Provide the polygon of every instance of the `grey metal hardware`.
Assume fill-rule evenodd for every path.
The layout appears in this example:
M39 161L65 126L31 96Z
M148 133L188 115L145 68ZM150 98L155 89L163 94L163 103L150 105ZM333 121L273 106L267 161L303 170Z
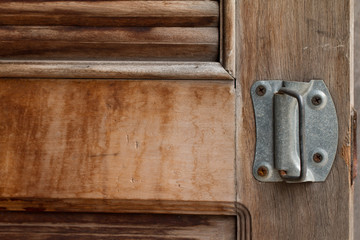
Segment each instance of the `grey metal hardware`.
M263 182L279 182L284 181L293 183L298 182L312 182L325 181L330 171L335 158L338 141L338 125L335 107L330 94L325 84L322 80L312 80L309 82L293 82L278 80L256 81L251 88L251 93L255 115L256 125L256 147L255 158L253 166L253 174L256 179Z

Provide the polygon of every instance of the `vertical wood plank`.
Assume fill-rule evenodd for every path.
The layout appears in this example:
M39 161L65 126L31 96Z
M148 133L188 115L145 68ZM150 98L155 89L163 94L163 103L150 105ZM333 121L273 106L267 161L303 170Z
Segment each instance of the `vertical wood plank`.
M355 19L354 28L354 39L356 39L354 48L354 77L355 81L354 85L356 86L354 88L355 106L359 115L360 111L360 40L360 1L356 1L354 8L354 21ZM354 226L359 226L360 224L360 178L359 173L358 175L354 182L355 186L354 201ZM354 236L360 236L360 227L354 227ZM360 150L360 133L358 130L357 135L357 149ZM359 172L359 167L357 171Z
M352 187L350 183L351 156L350 119L352 100L351 67L351 35L350 31L351 19L350 15L351 7L351 0L321 0L317 1L305 0L298 1L292 0L284 1L241 0L237 11L238 17L237 30L239 60L237 64L238 93L237 108L237 139L238 144L237 157L238 201L242 203L249 209L253 222L252 229L253 239L325 239L329 240L350 239L352 230ZM252 167L255 143L255 128L252 105L249 90L254 80L281 79L291 81L308 81L312 79L323 79L329 88L336 105L339 123L339 142L336 160L327 181L323 183L289 184L283 183L259 183L252 177Z

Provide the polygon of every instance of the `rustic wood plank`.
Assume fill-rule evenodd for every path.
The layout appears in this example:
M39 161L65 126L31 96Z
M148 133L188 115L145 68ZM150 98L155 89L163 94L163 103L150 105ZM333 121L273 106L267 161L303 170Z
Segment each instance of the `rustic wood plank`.
M0 235L1 239L32 239L36 240L57 239L55 240L74 238L82 240L103 239L142 239L146 240L155 239L192 240L199 239L235 240L236 230L236 221L235 216L214 216L184 215L177 215L133 214L123 214L57 213L35 213L13 212L1 212L0 219Z
M29 25L46 26L50 25L73 26L108 26L147 27L162 26L175 27L197 27L219 26L219 5L218 1L171 1L167 0L161 1L64 1L28 1L0 1L0 25Z
M87 79L91 78L114 79L149 79L188 80L227 80L233 81L233 78L223 68L220 63L212 62L167 62L159 61L155 62L133 61L71 61L10 61L0 60L0 78L74 78Z
M358 41L360 38L360 1L354 1L354 12L353 16L354 20L354 38L353 36L354 44L354 97L355 107L359 117L360 115L360 80L359 82L360 76L360 41ZM360 236L360 228L358 227L360 223L360 178L358 172L357 176L353 182L354 184L354 227L354 236ZM360 127L357 127L357 132L355 138L357 138L357 150L360 150L360 130L359 132ZM353 166L359 170L359 165L358 160L355 159ZM359 122L359 120L356 121Z
M142 28L135 27L129 28L121 28L75 27L35 27L31 26L23 27L6 26L0 28L0 43L2 47L0 50L0 58L5 59L24 59L81 60L163 60L198 61L218 61L219 57L219 40L217 28L180 28L176 27L170 28L163 27L151 28L146 27Z
M96 199L200 201L221 202L233 202L235 198L234 180L234 90L232 82L222 81L214 82L192 81L166 81L58 80L54 81L50 79L38 80L4 79L0 81L0 198L50 198Z
M287 1L279 1L241 0L239 4L238 12L239 22L237 26L239 44L238 54L240 59L237 64L238 93L237 112L237 138L238 144L237 157L238 201L244 204L251 213L253 221L252 229L253 239L325 239L330 240L351 239L352 225L352 188L350 184L351 156L350 117L353 93L350 70L351 60L351 43L350 20L351 0ZM252 176L252 164L254 155L255 139L255 128L252 105L250 95L250 87L255 80L280 79L298 81L307 81L313 79L324 79L331 93L337 109L339 125L339 144L337 156L330 174L325 183L290 184L280 183L259 183Z

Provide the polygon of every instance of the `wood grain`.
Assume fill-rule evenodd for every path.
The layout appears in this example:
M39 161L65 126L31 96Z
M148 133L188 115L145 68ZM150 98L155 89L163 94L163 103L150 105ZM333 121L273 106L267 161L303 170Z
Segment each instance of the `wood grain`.
M172 62L156 61L158 62L144 61L15 61L10 61L0 60L0 78L70 78L87 79L91 78L104 79L145 79L190 80L222 80L233 81L233 77L224 69L220 63L212 62Z
M237 31L239 60L237 64L237 138L238 145L237 156L238 201L244 204L250 211L253 221L252 229L253 239L325 239L329 240L352 239L352 189L350 176L351 166L351 132L350 117L353 93L350 70L351 62L351 15L351 0L324 0L278 1L244 0L239 2ZM291 184L281 183L259 183L252 177L252 167L255 145L255 132L254 115L250 95L250 87L255 80L280 79L291 81L308 81L312 79L324 79L331 93L336 106L339 124L339 142L336 160L328 178L324 183Z
M230 215L234 216L245 211L243 207L239 204L234 204L234 202L208 201L195 201L163 200L146 200L132 199L128 200L124 199L109 199L71 198L62 199L60 198L18 198L13 197L9 198L0 198L0 211L16 211L39 212L91 212L114 213L145 213L168 214L185 214L208 215ZM250 219L247 216L243 218L245 222L249 222Z
M158 1L65 1L37 1L30 0L26 1L0 1L0 25L18 25L47 26L51 25L68 26L85 26L138 27L215 27L219 25L219 5L218 1L174 1L170 0Z
M105 28L83 27L21 27L7 26L5 27L0 27L0 58L5 59L35 59L70 60L161 60L202 61L217 61L219 49L218 28L168 28L164 27L150 28L141 28L137 27L127 28Z
M219 61L219 1L167 1L146 1L0 1L0 59L23 60L60 60L151 61L204 61L215 62Z
M96 42L107 43L114 42L131 44L132 43L172 43L176 44L183 43L199 43L218 44L218 27L198 27L194 28L188 27L121 27L105 27L101 28L97 27L77 27L49 26L45 27L37 26L2 26L0 29L0 42L21 41L25 42L28 41L52 41L56 45L56 41L69 42Z
M236 230L236 220L235 216L214 216L184 215L161 215L139 214L122 214L58 213L35 213L13 212L1 212L0 219L0 237L4 240L14 240L18 239L41 240L50 239L59 240L66 239L93 240L97 239L148 240L162 239L183 240L204 240L208 239L219 240L235 240Z
M60 80L46 79L42 80L2 79L0 85L0 198L88 199L157 200L234 202L235 196L234 181L234 130L234 90L232 82L170 81Z
M221 33L222 39L221 44L220 42L222 48L221 53L221 61L224 67L229 73L230 75L235 76L236 62L236 35L235 37L236 31L236 0L223 0L222 5L223 9L222 10L222 29Z

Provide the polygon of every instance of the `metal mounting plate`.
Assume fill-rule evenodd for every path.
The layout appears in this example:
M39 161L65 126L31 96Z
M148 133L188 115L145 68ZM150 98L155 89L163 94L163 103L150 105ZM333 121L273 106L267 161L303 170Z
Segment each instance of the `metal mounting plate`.
M263 182L308 182L325 181L330 171L335 158L338 140L338 125L335 107L330 94L325 84L322 80L313 80L309 82L291 82L279 80L256 81L251 88L251 93L255 115L256 125L256 147L255 158L253 166L253 174L256 179ZM279 89L284 89L298 93L302 97L304 114L303 119L299 116L299 103L295 97L279 93ZM300 136L299 125L303 121L304 126L302 140ZM304 177L300 179L301 171L304 171ZM302 160L306 169L302 169ZM291 178L298 180L291 180Z

